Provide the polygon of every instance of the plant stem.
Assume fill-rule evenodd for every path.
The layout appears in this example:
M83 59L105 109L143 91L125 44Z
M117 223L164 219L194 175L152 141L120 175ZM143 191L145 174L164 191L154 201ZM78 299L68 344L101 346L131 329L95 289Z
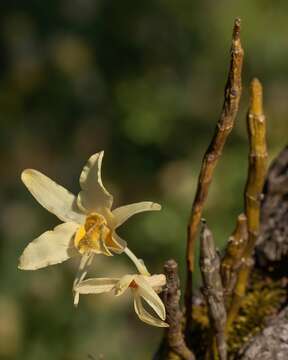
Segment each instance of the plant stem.
M262 86L258 79L253 79L251 83L250 92L250 104L247 116L247 127L250 146L249 159L248 176L245 189L245 212L247 217L248 237L248 241L243 254L242 265L240 269L230 309L229 309L227 321L227 330L228 332L234 320L238 313L243 298L245 294L248 280L253 263L252 255L259 234L260 226L260 209L263 187L266 174L267 162L266 129L266 123L263 111L263 101Z
M186 345L182 331L182 323L183 315L180 309L180 284L178 274L178 266L175 260L167 260L164 266L164 272L166 276L167 283L163 293L163 300L166 308L167 314L167 321L170 327L166 329L166 341L167 351L168 355L164 358L170 358L170 353L177 354L181 359L186 360L195 360L195 356L192 352Z
M240 41L240 19L236 19L234 23L231 52L230 67L224 95L224 102L221 114L217 124L215 132L210 144L204 156L198 180L197 188L187 229L187 241L186 258L187 272L185 298L186 312L186 334L188 334L191 325L192 317L192 275L194 270L195 254L195 242L204 204L208 195L208 192L214 171L220 157L227 138L231 131L237 114L242 89L241 80L241 73L244 53Z
M224 294L220 272L220 258L216 250L212 233L203 221L200 238L201 239L200 248L200 266L203 282L203 294L206 300L208 306L208 310L212 333L212 337L209 351L213 354L213 359L218 359L223 360L227 360L227 348L225 332L226 318L226 312L224 298Z
M226 307L229 303L230 297L234 287L236 283L238 270L240 269L241 264L241 260L243 256L244 251L247 244L248 237L247 226L247 218L244 214L240 214L237 219L237 222L235 230L229 238L221 263L221 276L224 290Z

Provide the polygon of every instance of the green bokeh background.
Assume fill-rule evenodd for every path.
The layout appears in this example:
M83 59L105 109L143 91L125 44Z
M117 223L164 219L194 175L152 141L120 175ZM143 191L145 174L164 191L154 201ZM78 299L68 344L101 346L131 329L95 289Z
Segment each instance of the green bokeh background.
M214 232L219 246L225 242L234 225L237 214L241 211L247 164L247 142L245 126L249 80L256 75L264 83L270 160L287 143L288 51L288 1L251 0L233 1L149 0L142 1L122 0L67 0L33 1L9 0L1 3L0 118L1 177L0 300L0 359L15 360L150 359L162 334L160 330L145 325L135 317L130 296L117 299L107 295L82 297L78 310L73 308L71 290L78 259L34 272L17 271L18 258L26 244L36 236L58 224L56 217L48 213L35 202L20 181L21 170L28 167L36 168L74 192L79 191L78 178L83 165L91 154L104 149L103 178L104 184L114 196L116 205L145 200L161 202L163 212L141 214L125 223L120 232L138 256L144 259L151 272L160 272L164 261L172 257L178 260L183 281L186 224L190 209L202 156L209 142L221 109L228 65L232 23L235 17L240 16L243 22L242 41L245 52L243 94L239 116L215 175L204 214ZM122 255L112 258L98 256L91 270L94 276L118 276L134 270L127 259Z

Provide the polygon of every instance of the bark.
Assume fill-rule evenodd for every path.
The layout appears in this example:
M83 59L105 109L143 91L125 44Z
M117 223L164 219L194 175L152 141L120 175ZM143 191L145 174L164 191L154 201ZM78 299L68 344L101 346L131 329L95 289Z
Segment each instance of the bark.
M261 217L261 233L257 243L255 256L256 260L256 266L261 270L276 274L277 271L279 276L284 275L287 267L288 251L288 165L288 147L287 145L273 162L269 169L267 179L264 188L264 198L262 202Z
M288 308L285 308L264 330L243 348L239 355L238 360L288 360Z
M262 202L261 215L261 234L255 250L256 267L261 270L264 276L271 276L275 278L282 278L287 284L288 270L287 264L288 252L288 147L287 145L273 162L269 169L268 174L264 188L264 198ZM241 350L237 359L246 360L284 360L288 359L288 305L269 323L259 335L255 337Z

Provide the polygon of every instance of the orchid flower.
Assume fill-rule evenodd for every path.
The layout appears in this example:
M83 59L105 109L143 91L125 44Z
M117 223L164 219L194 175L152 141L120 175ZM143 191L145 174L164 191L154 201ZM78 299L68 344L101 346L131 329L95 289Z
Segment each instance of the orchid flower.
M52 230L45 232L28 244L21 255L18 268L24 270L36 270L51 265L60 263L78 254L82 256L78 272L74 284L75 285L86 276L87 268L91 263L95 254L103 254L111 257L115 253L125 252L131 259L141 273L149 274L146 268L126 246L126 242L119 237L115 230L133 215L145 211L160 210L161 206L156 203L146 201L122 206L112 210L113 197L104 187L101 178L101 167L104 150L91 156L84 167L80 176L80 184L81 190L77 197L37 170L27 169L23 171L21 177L23 182L34 197L42 206L55 215L63 222ZM77 295L75 301L76 305L78 301Z
M82 281L76 286L75 290L81 294L97 294L109 292L113 292L117 296L122 295L128 288L131 290L134 300L134 309L140 320L150 325L160 327L168 327L169 325L164 322L166 315L165 307L157 292L159 292L166 283L166 278L164 274L148 276L139 274L134 274L132 275L128 274L119 279L120 278L93 278ZM156 317L148 312L143 306L142 299L152 308L159 318Z

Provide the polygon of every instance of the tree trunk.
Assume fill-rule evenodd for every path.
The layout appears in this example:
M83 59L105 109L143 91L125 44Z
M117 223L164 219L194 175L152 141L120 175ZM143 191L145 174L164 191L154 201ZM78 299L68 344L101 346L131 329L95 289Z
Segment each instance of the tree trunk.
M288 147L287 145L274 161L270 167L264 189L264 196L261 211L261 234L255 250L255 267L265 275L274 279L283 279L287 284L288 272L288 187ZM268 324L264 329L247 344L242 348L237 359L246 360L288 360L288 302L286 298L286 307L272 320Z

